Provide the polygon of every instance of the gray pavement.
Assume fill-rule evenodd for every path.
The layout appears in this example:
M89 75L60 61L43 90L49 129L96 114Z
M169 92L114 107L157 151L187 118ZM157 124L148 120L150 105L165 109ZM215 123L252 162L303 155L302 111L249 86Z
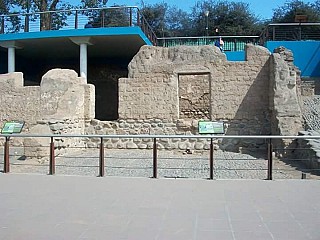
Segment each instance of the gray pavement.
M206 239L255 240L274 239L281 240L320 239L320 182L316 180L278 180L274 181L258 180L153 179L147 178L138 178L67 176L53 176L30 174L0 174L0 239L124 239L185 240L190 239L197 240Z

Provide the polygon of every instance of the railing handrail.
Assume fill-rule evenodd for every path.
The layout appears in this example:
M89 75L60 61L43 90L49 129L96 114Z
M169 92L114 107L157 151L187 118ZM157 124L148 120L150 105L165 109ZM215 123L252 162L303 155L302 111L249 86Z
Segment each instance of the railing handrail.
M302 22L300 23L296 22L294 23L271 23L267 25L270 26L308 26L312 25L310 26L314 25L318 26L319 25L320 27L320 23L318 22L313 23L309 22L305 23L306 22Z
M0 137L5 137L4 148L4 152L3 173L10 173L10 137L41 137L50 138L49 155L49 174L54 176L56 168L55 142L61 138L73 137L86 138L100 138L99 151L99 177L103 177L105 174L105 151L104 140L108 138L148 138L153 139L152 149L153 151L153 162L152 166L153 172L153 178L158 178L158 158L157 149L158 151L157 139L170 138L201 138L210 139L209 152L209 178L210 180L214 179L214 156L213 154L214 150L213 139L227 138L240 139L256 138L259 139L263 138L266 140L267 148L267 159L268 163L267 172L267 179L272 181L273 167L273 159L274 151L272 139L284 139L289 138L294 139L301 138L309 140L312 139L320 139L320 135L316 136L309 136L304 135L294 136L266 135L216 135L212 134L206 135L135 135L98 135L58 134L0 134Z
M0 134L0 138L3 137L30 137L49 138L70 137L99 138L208 138L206 139L215 138L222 138L229 139L227 138L240 139L320 139L320 135L315 136L315 135L310 136L310 135L287 136L275 135L213 135L210 134L206 135L151 135L147 134L143 135L105 135L87 134L89 135L81 134Z
M112 6L110 7L92 8L88 8L66 9L62 9L46 11L32 12L28 13L24 12L19 13L5 14L0 15L0 17L21 16L19 15L32 15L49 13L64 12L81 11L90 11L97 10L114 9L122 9L131 8L135 8L139 10L140 9L136 6Z
M244 36L234 35L236 36L230 35L223 35L219 36L203 36L187 37L161 37L156 39L161 40L169 40L173 39L171 40L182 39L192 39L205 38L209 38L213 39L221 37L224 38L258 38L261 36L255 35L250 35Z
M110 7L89 8L83 9L84 8L68 9L62 9L47 11L25 13L27 12L16 13L4 15L0 15L1 21L2 21L1 32L3 35L4 31L6 18L15 17L25 17L25 21L24 31L29 33L29 19L31 16L40 15L50 14L51 15L55 13L63 13L69 15L75 15L75 20L70 21L74 21L75 29L77 29L78 23L78 14L84 13L84 15L90 17L90 11L100 11L102 12L108 10L118 10L116 9L125 10L130 12L129 26L132 26L133 15L132 14L132 9L135 9L137 15L136 24L141 27L142 30L146 35L150 41L156 45L157 37L150 25L145 18L137 6L112 6ZM49 29L44 30L56 30L58 29L51 29L51 21L49 24ZM40 24L40 31L43 30ZM97 27L105 27L105 25ZM74 25L71 22L70 26ZM22 29L21 27L18 29ZM41 25L41 18L40 23Z
M281 41L285 40L289 41L306 40L318 40L320 39L320 35L317 31L311 32L306 32L304 31L310 27L315 27L319 28L320 24L320 22L295 22L293 23L272 23L268 24L262 32L260 36L260 41L262 45L264 45L266 41ZM291 34L297 33L297 36Z

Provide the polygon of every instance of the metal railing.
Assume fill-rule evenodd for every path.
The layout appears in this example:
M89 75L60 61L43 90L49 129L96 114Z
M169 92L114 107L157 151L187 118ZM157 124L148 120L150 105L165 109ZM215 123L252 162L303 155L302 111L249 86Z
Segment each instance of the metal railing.
M157 38L151 27L139 9L135 6L128 6L124 7L91 8L87 9L74 9L50 11L30 13L23 13L4 15L0 15L0 34L28 32L35 32L49 30L83 29L92 18L92 27L96 28L113 27L139 26L153 44L158 46L169 47L181 45L197 46L200 45L213 45L217 37L208 36L196 37L185 37ZM320 40L320 23L276 23L269 24L260 36L222 36L224 40L224 51L243 51L247 43L264 45L266 41L290 41L313 40Z
M225 178L255 178L273 180L275 173L279 179L285 171L289 172L287 178L294 178L291 173L295 173L295 176L305 176L308 172L320 179L320 168L309 168L310 157L301 158L293 157L288 153L300 151L309 151L310 149L288 147L284 149L273 147L273 142L283 139L320 139L320 136L246 136L184 135L31 135L13 134L11 135L0 135L0 140L4 140L2 145L3 165L3 173L9 173L12 166L16 168L22 166L26 168L38 167L42 169L42 173L55 174L58 167L60 173L67 173L66 168L81 168L86 169L76 173L76 175L90 173L96 175L102 177L112 171L115 176L123 176L125 170L130 173L124 176L137 176L133 172L140 172L139 176L156 178L161 177L167 177L206 178L210 179ZM199 154L195 148L188 148L182 153L176 150L160 150L160 143L175 139L204 139L208 141L208 147ZM223 141L227 140L260 141L264 142L260 148L253 147L241 148L241 153L229 152L221 150L216 150L216 140ZM119 155L115 155L114 150L108 148L108 142L116 139L133 140L151 140L151 144L144 149L125 149L117 150ZM57 154L60 147L59 142L64 141L69 138L85 139L84 141L95 140L97 147L69 146L69 151L81 150L81 153L61 155ZM27 147L32 152L41 149L46 151L48 160L38 164L28 164L29 157L23 153ZM14 146L13 140L23 140L28 138L47 139L47 145L34 145ZM288 169L280 167L288 164L292 167ZM280 159L276 157L276 153L283 154ZM17 149L24 149L21 154ZM137 156L131 153L136 150ZM279 165L279 161L285 164Z
M206 37L202 36L204 37L171 37L158 38L158 46L169 47L179 46L182 45L191 46L210 45L214 45L216 40L219 38L216 36L210 36ZM224 46L223 47L224 51L244 51L245 49L245 45L249 43L251 43L255 45L259 44L260 37L258 36L222 36L224 42Z
M156 44L156 36L152 29L138 8L134 6L128 6L124 7L93 8L83 9L76 9L62 10L28 13L24 13L4 15L0 15L0 33L2 34L28 32L35 32L51 30L60 30L81 29L85 28L87 23L91 21L91 27L95 28L116 27L122 27L139 26L152 43Z
M272 24L269 24L266 28L261 35L261 39L260 41L263 45L266 41L299 41L316 40L320 40L320 23L276 23Z

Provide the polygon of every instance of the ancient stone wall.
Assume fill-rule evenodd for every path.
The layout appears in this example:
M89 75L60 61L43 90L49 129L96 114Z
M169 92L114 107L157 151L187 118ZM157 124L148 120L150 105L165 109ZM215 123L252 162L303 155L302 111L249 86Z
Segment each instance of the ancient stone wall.
M197 121L190 122L181 120L173 121L166 119L149 119L133 120L127 119L129 120L109 121L105 121L93 120L86 123L86 134L113 135L124 135L128 134L137 135L181 135L181 138L169 139L158 139L157 144L157 149L176 150L184 150L188 149L197 150L208 150L210 147L210 139L202 138L204 139L194 139L184 138L183 135L197 135ZM104 139L105 147L111 149L153 149L153 138L106 138ZM99 147L100 142L100 138L90 138L86 143L86 147ZM218 139L214 139L214 148L217 149L225 146Z
M93 85L86 84L86 79L78 77L76 72L72 70L52 69L43 76L40 86L32 87L23 87L23 78L22 73L15 73L0 75L0 82L2 87L0 88L1 98L0 124L2 125L7 121L18 120L27 122L22 133L28 133L44 135L45 134L84 134L85 130L85 120L95 118L94 107L95 98ZM41 138L24 138L25 154L32 157L49 156L49 139ZM56 138L56 148L62 152L68 147L79 145L82 140L76 139L60 139Z
M293 136L303 129L303 122L301 108L300 90L298 85L300 78L300 73L297 68L293 64L293 56L292 52L282 47L276 49L272 57L271 61L270 84L270 99L271 121L271 129L273 135ZM281 140L273 142L283 149L292 144L292 140Z
M41 108L40 91L40 87L23 87L23 73L9 73L7 74L1 74L0 77L0 100L1 104L0 115L0 126L2 127L5 121L20 120L27 120L25 128L27 128L31 125L36 123L36 121L40 118L40 114L39 109Z
M22 74L2 76L5 88L1 89L3 99L10 99L14 102L7 101L5 111L1 111L0 123L11 119L26 120L29 126L26 130L31 133L84 134L160 134L181 135L198 134L198 120L204 119L225 122L227 135L244 135L295 134L302 128L302 122L300 118L298 92L296 85L297 74L291 63L291 56L277 51L270 59L270 52L265 48L248 44L246 50L246 62L230 62L226 60L226 56L217 48L212 46L190 47L185 46L170 48L144 46L128 65L128 78L119 78L119 119L114 121L99 121L94 119L95 115L94 104L95 98L94 87L81 78L72 70L53 69L43 76L40 87L26 88L22 87ZM173 140L161 140L159 148L174 149L194 148L199 150L208 148L208 140L186 139L182 138ZM106 142L108 148L149 148L153 140L139 139L111 139ZM265 145L265 141L246 141L230 140L216 143L218 147L229 150L233 150L253 144L258 145ZM57 146L62 150L69 146L77 145L98 146L100 139L84 142L79 139L64 142L57 138ZM10 105L17 107L19 111L10 113ZM13 99L14 95L20 98ZM24 104L30 107L23 108Z
M270 72L269 63L270 53L265 48L248 45L246 62L227 62L224 54L215 47L208 46L167 48L144 46L129 65L129 78L119 80L119 116L120 120L159 119L168 119L174 122L178 120L203 119L222 121L229 123L229 128L227 134L270 134L269 109L269 76Z

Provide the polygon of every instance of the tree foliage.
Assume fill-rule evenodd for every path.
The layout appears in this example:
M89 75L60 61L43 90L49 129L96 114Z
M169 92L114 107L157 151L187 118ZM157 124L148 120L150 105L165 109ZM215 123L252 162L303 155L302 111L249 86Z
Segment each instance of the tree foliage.
M92 19L93 19L93 24L98 26L105 27L113 27L128 26L129 22L129 14L127 11L127 9L123 8L125 6L116 5L116 4L111 7L107 6L110 8L106 9L92 10L84 12L82 13ZM81 0L81 4L77 8L83 9L94 8L107 8L106 4L107 4L108 0Z
M105 7L108 1L109 0L81 0L80 3L79 9L80 8L86 9L89 8L100 8Z
M62 0L11 0L10 3L9 8L14 9L21 13L43 12L50 11L54 11L60 9L70 9L72 5ZM66 25L67 13L63 12L57 13L52 14L48 13L41 13L40 16L34 15L28 15L28 21L34 21L38 18L40 18L40 30L60 29L61 27ZM15 26L18 26L17 29L24 27L21 20L15 23Z
M282 23L291 22L295 22L296 20L296 16L299 15L305 15L307 18L307 22L320 22L320 0L317 0L314 4L308 3L298 0L292 0L294 1L289 1L287 2L282 6L274 10L272 21L276 23L284 22Z
M206 0L202 1L198 1L192 9L194 26L195 32L194 34L199 35L205 35L207 20L205 15L205 11L208 11L208 34L211 35L223 34L224 35L254 35L258 33L260 29L259 21L255 15L251 12L247 3L239 2L218 1L212 0Z
M152 5L143 3L142 1L141 5L142 5L141 11L143 15L146 19L158 37L169 37L182 36L186 36L190 35L191 26L192 22L188 13L174 6L172 7L167 4L163 2Z
M166 31L165 26L165 16L168 9L168 5L165 3L158 3L153 5L147 4L145 4L142 0L142 5L141 12L153 30L157 36L163 36L165 31Z
M7 14L9 12L10 6L10 0L0 0L0 14Z

